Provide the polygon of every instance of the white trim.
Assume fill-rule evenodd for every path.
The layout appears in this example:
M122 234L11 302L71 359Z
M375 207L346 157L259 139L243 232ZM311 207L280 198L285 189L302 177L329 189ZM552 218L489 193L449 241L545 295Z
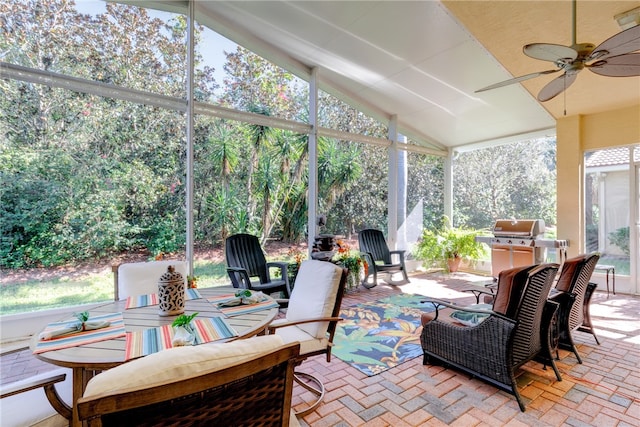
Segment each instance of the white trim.
M194 15L195 1L189 1L187 19L188 30L187 37L187 99L188 97L186 116L186 199L185 207L186 211L186 245L185 250L188 275L193 275L194 255L194 218L192 213L194 210L194 203L193 199L194 189L194 115L195 111L194 100L194 59L195 46L194 31Z
M317 148L318 136L318 129L317 124L318 120L318 92L317 79L318 69L314 68L311 72L309 87L309 118L312 130L309 134L308 139L308 197L307 201L308 209L307 237L308 241L308 256L311 257L311 253L316 236L318 232L317 219L318 181L318 152Z
M69 306L46 310L26 312L15 314L4 315L0 316L0 342L5 342L28 338L41 330L48 323L60 320L66 315L74 312L89 311L98 306L104 304L104 302L96 303L73 306Z
M453 152L467 152L487 148L495 147L521 141L545 138L551 138L556 136L556 128L554 127L548 128L540 129L520 134L509 135L501 138L486 140L470 144L456 146L449 148Z

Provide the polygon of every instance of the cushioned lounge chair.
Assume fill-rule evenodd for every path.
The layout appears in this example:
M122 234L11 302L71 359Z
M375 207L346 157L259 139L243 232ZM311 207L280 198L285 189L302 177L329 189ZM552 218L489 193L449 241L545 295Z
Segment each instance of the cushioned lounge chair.
M548 326L557 309L557 303L546 300L558 268L556 264L545 264L540 266L519 267L501 272L499 276L497 294L491 310L463 308L440 300L430 300L438 309L430 316L423 316L423 329L421 335L421 343L424 354L424 364L434 361L465 371L515 396L521 411L525 411L525 405L518 391L515 375L517 369L527 362L536 359L552 366L559 382L562 379L551 355L550 346L550 337ZM484 316L475 326L464 326L447 316L447 307L451 311Z
M581 328L586 320L590 325L590 319L585 319L585 296L587 292L590 278L599 259L599 254L583 255L566 260L563 264L557 283L551 294L551 299L560 304L558 314L558 346L573 352L580 364L582 361L572 336L573 331ZM595 338L595 333L591 327L590 332Z
M347 270L329 262L314 260L307 260L302 262L298 273L285 318L273 321L268 328L269 334L277 334L286 342L299 342L301 346L297 364L300 365L307 357L325 354L327 362L330 362L333 339L338 321L342 320L339 316L340 308L347 277ZM324 383L317 377L296 368L294 379L297 383L314 394L317 398L306 408L296 414L303 416L314 410L321 402L325 393Z
M230 342L173 348L129 362L99 374L90 380L83 397L78 401L79 418L90 426L203 426L207 425L234 426L249 425L282 426L299 425L291 411L294 361L299 352L299 343L284 345L280 338L262 336Z

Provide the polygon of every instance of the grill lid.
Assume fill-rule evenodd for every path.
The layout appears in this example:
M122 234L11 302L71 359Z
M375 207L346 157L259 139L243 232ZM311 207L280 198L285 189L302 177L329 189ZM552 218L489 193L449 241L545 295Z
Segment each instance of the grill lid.
M543 237L545 230L545 225L544 220L540 219L500 219L495 222L492 232L496 237L501 236L527 237L536 239Z

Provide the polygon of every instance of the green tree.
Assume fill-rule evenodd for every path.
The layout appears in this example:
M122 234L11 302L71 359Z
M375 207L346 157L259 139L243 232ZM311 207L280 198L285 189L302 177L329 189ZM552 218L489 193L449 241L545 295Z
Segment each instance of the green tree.
M548 226L555 224L556 213L555 206L555 140L541 139L516 143L462 153L454 163L454 219L457 225L466 225L473 228L489 228L497 218L542 218Z
M5 161L1 170L3 183L10 183L2 193L2 265L21 266L58 264L141 247L153 252L182 250L184 243L184 117L179 113L37 84L4 80L0 83L4 96L0 101L2 141L0 155ZM185 19L179 16L168 22L150 18L145 9L107 3L106 13L93 16L77 14L73 0L25 1L12 0L0 2L0 13L3 17L0 40L4 60L15 64L163 94L185 97ZM198 92L205 100L216 86L209 68L198 74Z

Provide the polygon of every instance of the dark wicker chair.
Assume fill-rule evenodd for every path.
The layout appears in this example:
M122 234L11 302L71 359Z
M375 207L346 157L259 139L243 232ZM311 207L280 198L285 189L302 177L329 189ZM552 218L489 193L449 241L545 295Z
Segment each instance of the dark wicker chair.
M378 273L386 272L389 276L388 280L390 284L395 285L405 284L409 282L406 272L404 257L405 250L400 250L390 251L384 237L382 231L374 229L365 229L358 234L359 246L360 251L364 254L368 265L368 272L363 282L363 286L367 288L371 288L377 285ZM404 278L400 281L393 281L392 277L394 273L401 273ZM396 263L392 258L397 258ZM369 280L372 276L372 281Z
M286 345L252 360L236 362L227 367L203 372L195 376L182 377L137 389L128 389L81 398L78 403L80 421L88 421L88 426L214 426L289 426L292 415L291 407L294 361L299 352L299 343Z
M257 237L249 234L236 234L227 238L225 244L225 254L228 274L233 286L239 288L251 289L269 294L282 291L286 299L290 298L291 291L288 276L288 262L267 262ZM277 278L271 278L270 268L278 269L280 276Z
M583 362L573 341L572 332L581 329L586 320L590 326L590 319L585 319L585 299L591 277L599 258L598 254L585 254L569 259L564 262L555 287L551 293L550 299L559 303L558 320L558 347L574 352L579 364ZM590 332L595 338L595 333L591 327Z
M559 382L562 379L551 354L550 345L550 336L548 327L557 309L557 303L546 300L559 266L552 264L544 264L539 266L523 267L509 271L517 271L503 311L510 316L491 310L470 309L457 306L441 300L430 300L437 308L434 319L424 324L421 336L421 343L424 353L424 365L433 360L469 373L515 396L521 411L525 411L525 405L518 391L515 375L516 370L527 362L536 359L552 367ZM465 326L455 323L444 314L437 314L448 310L443 307L469 313L483 314L489 316L475 326ZM499 289L504 280L500 280L505 272L500 272ZM500 288L496 300L500 299Z

